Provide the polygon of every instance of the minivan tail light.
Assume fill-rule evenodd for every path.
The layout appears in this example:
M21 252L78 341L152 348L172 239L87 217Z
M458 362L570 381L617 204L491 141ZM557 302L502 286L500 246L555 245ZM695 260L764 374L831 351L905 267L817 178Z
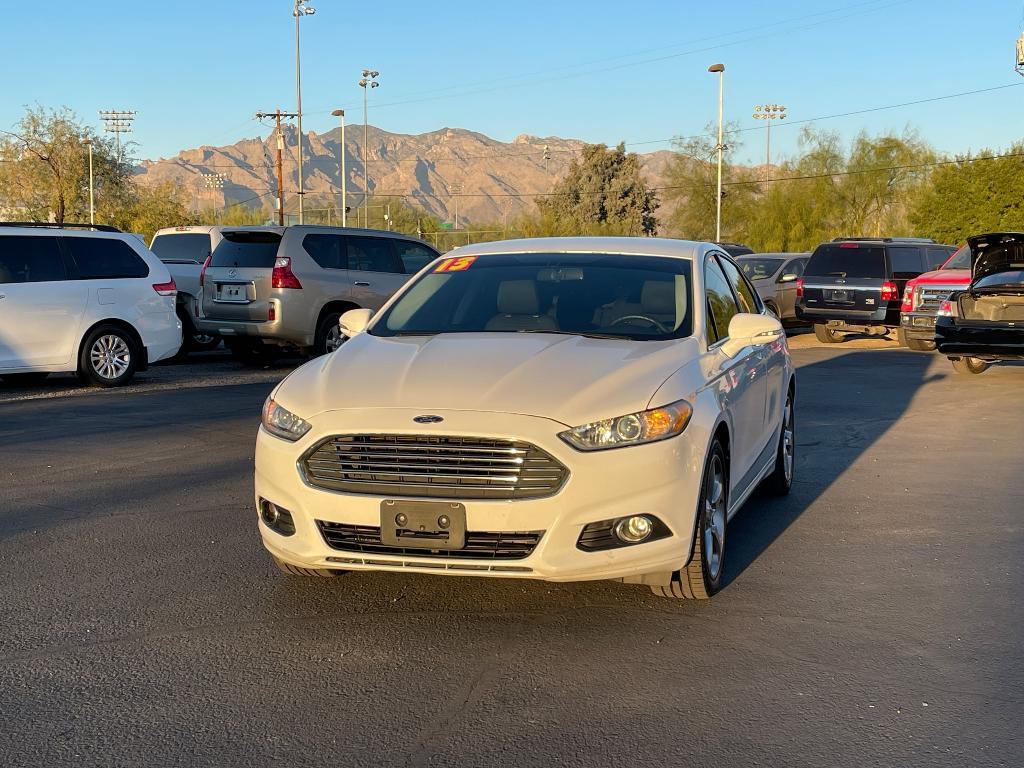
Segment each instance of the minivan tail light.
M804 281L801 277L796 280L796 297L801 299L804 295Z
M153 289L161 296L174 296L177 292L175 280L172 277L169 282L152 284Z
M907 285L904 290L901 307L901 312L912 312L914 308L914 287Z
M199 286L202 287L205 282L205 275L211 261L212 256L207 256L202 266L199 277Z
M893 301L899 299L899 293L896 284L890 281L885 281L881 287L881 301Z
M275 262L272 274L272 286L275 288L284 288L301 289L302 285L294 274L291 269L291 257L278 257Z

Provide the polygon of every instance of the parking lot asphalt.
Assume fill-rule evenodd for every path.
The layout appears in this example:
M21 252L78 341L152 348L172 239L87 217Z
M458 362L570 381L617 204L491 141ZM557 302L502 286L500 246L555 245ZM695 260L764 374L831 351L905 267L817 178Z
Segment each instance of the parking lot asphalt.
M0 391L0 765L373 765L1018 766L1024 763L1024 611L1020 602L1024 583L1024 412L1020 407L1024 367L1003 367L964 379L943 359L865 340L826 348L800 338L796 346L798 454L795 490L784 500L755 496L728 528L727 587L708 604L657 599L643 587L608 583L566 584L393 574L352 574L333 579L293 579L278 573L260 547L251 496L253 443L261 403L288 366L248 372L217 356L186 366L156 367L121 393L87 391L60 379L32 389Z

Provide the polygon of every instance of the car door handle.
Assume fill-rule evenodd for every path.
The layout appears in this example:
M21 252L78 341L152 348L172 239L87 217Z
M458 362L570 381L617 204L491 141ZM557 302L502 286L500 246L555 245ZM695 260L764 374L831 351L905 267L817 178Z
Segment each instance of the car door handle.
M368 282L361 281L357 281L353 283L356 286L365 287L369 287L371 284Z

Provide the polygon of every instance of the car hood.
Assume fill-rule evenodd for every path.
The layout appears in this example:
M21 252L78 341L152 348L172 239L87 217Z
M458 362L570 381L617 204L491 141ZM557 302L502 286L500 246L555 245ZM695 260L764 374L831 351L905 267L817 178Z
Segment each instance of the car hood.
M961 284L966 285L970 282L971 274L969 270L963 269L940 269L924 273L912 279L909 283L913 285L931 284L952 285Z
M1004 271L1012 271L1024 269L1024 233L1010 232L1000 232L973 236L968 238L967 242L971 250L972 271L971 284L984 277Z
M476 333L400 337L356 336L336 351L297 370L284 382L276 396L283 406L307 418L324 411L351 408L421 408L426 415L439 410L467 410L514 413L550 418L569 426L646 409L662 382L699 353L695 339L644 342L543 334Z

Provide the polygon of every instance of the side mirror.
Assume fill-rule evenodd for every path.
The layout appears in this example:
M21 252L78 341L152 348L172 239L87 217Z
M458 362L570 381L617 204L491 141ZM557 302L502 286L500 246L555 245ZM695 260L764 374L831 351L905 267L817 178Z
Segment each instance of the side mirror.
M347 337L351 338L365 331L372 317L373 313L371 309L354 309L346 312L341 315L339 319L339 327L342 334Z
M729 338L722 346L723 352L730 357L734 357L746 347L772 343L783 337L784 331L779 319L766 315L747 313L740 313L733 316L728 328Z
M799 277L794 273L787 273L782 275L778 280L779 283L784 283L795 282Z

